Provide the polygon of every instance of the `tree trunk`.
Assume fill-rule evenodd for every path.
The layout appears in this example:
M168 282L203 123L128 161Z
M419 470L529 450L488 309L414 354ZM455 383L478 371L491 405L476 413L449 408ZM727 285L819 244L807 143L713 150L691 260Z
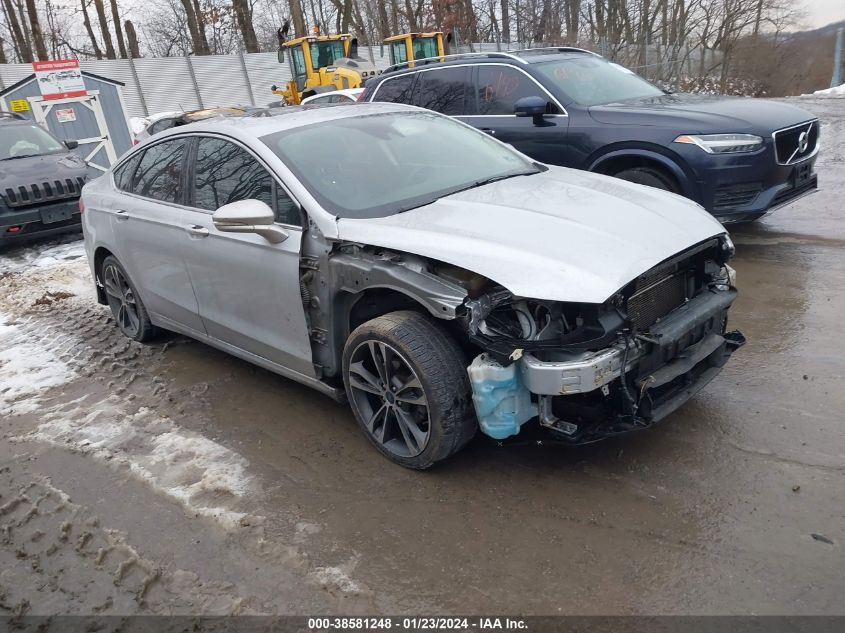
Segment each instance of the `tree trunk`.
M110 0L111 12L120 56L123 58L127 58L127 52L123 34L121 27L121 23L117 4L117 0Z
M91 24L87 6L87 0L81 0L81 4L83 16L83 23L92 45L92 49L96 58L99 60L103 58L103 54L98 42Z
M199 49L195 51L195 54L202 55L209 55L211 52L206 35L206 27L204 14L198 0L193 0L193 7L196 18L197 29L197 33L199 40Z
M193 54L198 55L208 54L208 46L204 31L204 26L201 27L192 0L180 0L186 13L186 18L188 29L192 44Z
M105 50L107 59L115 59L116 55L108 25L103 0L94 0L94 3L104 42Z
M510 23L509 4L508 0L501 0L500 4L501 6L501 31L503 42L510 43Z
M256 34L253 25L248 0L233 0L233 7L241 34L246 52L251 53L255 53L259 52L259 47Z
M124 22L124 29L127 37L128 49L132 58L136 59L141 57L139 43L134 25L129 19Z
M33 60L31 49L27 44L21 25L15 12L15 8L12 4L11 0L3 0L3 6L13 39L13 43L17 56L21 63L31 63Z
M303 12L302 5L300 0L289 0L291 15L291 19L294 29L294 36L297 38L307 35L307 31Z
M7 58L5 52L5 41L1 36L0 38L0 64L6 64L7 62Z

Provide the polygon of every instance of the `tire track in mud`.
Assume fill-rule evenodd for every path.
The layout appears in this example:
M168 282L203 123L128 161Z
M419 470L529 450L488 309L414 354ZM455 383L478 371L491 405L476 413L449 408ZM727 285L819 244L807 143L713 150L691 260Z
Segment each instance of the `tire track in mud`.
M183 614L199 612L218 615L228 615L254 612L251 606L253 599L239 596L228 583L202 582L194 572L173 568L142 556L126 540L120 532L103 527L98 518L43 478L26 473L23 481L7 467L0 470L0 481L5 489L15 491L0 510L0 614L16 616L31 614L112 614L116 613Z
M51 285L38 270L30 275L16 273L0 280L0 310L26 343L48 350L80 377L71 383L33 396L39 408L16 423L10 439L16 442L42 441L76 453L91 456L119 472L128 473L182 504L191 514L212 517L227 530L236 530L243 554L256 558L256 564L279 566L279 571L299 577L329 604L344 604L344 608L375 612L372 593L350 577L358 558L335 553L342 558L335 567L310 559L306 538L296 527L302 518L274 511L271 526L264 517L248 512L261 505L262 489L247 473L247 462L237 454L175 422L171 414L181 423L186 410L195 422L201 419L208 404L203 395L210 386L205 383L175 389L157 371L165 362L169 346L189 341L177 335L164 334L160 342L143 345L126 338L116 327L107 308L78 295L44 303L36 302ZM82 549L76 553L104 564L113 559L118 561L109 573L136 577L144 569L151 578L141 597L145 603L152 588L167 584L138 556L97 526L91 526ZM209 612L200 598L193 601L192 613L228 612L227 599L217 595ZM22 548L11 523L12 540L0 547L5 552ZM2 287L30 285L28 292L16 294ZM137 599L134 607L124 601L126 612L136 612L142 605ZM99 543L98 553L88 551L88 541ZM274 604L276 596L264 596L263 604ZM221 599L226 608L220 611Z

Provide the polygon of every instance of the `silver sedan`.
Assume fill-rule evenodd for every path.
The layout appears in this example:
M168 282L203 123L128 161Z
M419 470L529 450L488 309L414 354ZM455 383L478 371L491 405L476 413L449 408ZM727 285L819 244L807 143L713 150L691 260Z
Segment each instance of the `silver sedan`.
M722 226L695 204L676 195L598 175L542 165L461 122L415 108L384 103L306 110L286 109L271 117L209 120L164 132L136 146L103 177L85 186L82 199L86 247L100 302L109 306L119 329L136 341L149 341L160 329L180 332L347 402L368 439L389 459L409 468L426 468L458 451L478 431L502 441L532 424L559 441L578 444L649 426L672 412L710 380L744 339L726 328L728 310L736 295L733 272L727 264L734 250Z

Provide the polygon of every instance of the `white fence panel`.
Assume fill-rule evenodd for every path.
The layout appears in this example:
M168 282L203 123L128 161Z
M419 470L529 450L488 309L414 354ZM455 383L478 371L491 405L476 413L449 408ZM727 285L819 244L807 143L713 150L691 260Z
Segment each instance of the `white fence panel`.
M202 105L206 107L241 105L251 105L252 97L239 55L221 55L217 56L201 56L189 58L189 62L192 66L201 97Z
M133 60L149 114L160 112L197 109L201 107L194 85L190 70L184 57L172 57L168 58L144 58Z

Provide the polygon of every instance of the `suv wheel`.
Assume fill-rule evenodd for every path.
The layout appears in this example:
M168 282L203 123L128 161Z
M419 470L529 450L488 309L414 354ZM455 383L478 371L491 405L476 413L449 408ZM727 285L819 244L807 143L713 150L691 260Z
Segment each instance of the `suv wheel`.
M670 177L657 169L645 167L636 167L623 170L617 173L613 174L614 177L631 182L648 186L676 193L678 193L677 188Z
M149 341L156 334L156 328L151 322L146 309L135 287L131 282L123 267L114 256L108 256L103 261L100 272L100 278L103 285L107 301L115 321L121 332L129 338L139 342Z
M355 417L368 438L382 454L394 462L408 468L425 469L457 452L473 437L477 426L471 407L471 397L465 357L457 343L432 319L417 312L401 311L375 318L359 326L348 339L343 353L343 377L347 395Z

